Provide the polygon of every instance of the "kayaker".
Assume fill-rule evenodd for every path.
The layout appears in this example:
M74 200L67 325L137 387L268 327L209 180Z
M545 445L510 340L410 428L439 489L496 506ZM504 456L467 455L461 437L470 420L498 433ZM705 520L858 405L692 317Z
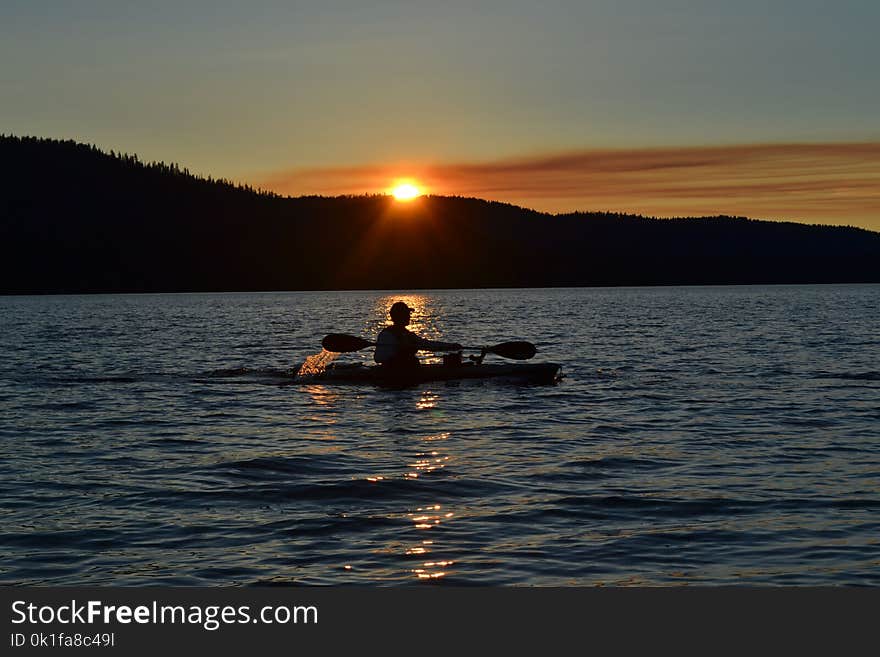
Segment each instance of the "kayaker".
M393 304L390 309L390 316L393 324L384 328L377 337L374 359L377 363L390 367L416 367L420 364L415 353L420 350L433 351L462 351L462 344L428 340L421 337L406 328L410 321L413 309L409 307L401 300Z

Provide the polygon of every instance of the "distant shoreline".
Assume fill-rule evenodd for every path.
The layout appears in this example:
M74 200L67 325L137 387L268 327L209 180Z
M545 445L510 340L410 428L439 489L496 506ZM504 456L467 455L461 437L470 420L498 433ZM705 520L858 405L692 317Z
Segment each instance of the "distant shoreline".
M140 162L136 156L107 154L93 147L69 141L0 137L0 170L7 194L0 201L0 294L142 293L431 289L478 289L864 283L880 283L880 233L861 228L755 220L742 217L659 218L600 212L552 215L501 203L469 198L428 196L403 204L386 195L288 198L223 181L196 177L173 164Z

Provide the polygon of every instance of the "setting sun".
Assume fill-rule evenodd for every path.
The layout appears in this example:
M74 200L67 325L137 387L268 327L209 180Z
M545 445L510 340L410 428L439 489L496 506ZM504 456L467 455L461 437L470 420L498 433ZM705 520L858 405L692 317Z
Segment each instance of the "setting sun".
M421 193L417 187L409 183L403 183L393 187L392 194L396 200L405 201L411 200L420 195Z

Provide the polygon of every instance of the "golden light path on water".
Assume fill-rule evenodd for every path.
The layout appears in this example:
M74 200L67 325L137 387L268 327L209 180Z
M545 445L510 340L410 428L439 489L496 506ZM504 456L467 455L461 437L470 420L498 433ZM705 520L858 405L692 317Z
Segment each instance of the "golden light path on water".
M456 561L438 554L443 543L436 535L437 531L456 514L440 503L428 502L403 510L398 517L406 523L401 526L401 537L371 551L377 554L400 553L409 564L408 571L414 578L425 580L445 577ZM442 446L450 437L448 431L415 439L426 444L414 455L415 459L401 464L403 468L395 473L369 474L362 479L373 485L381 486L396 479L415 480L438 473L446 467L453 458ZM346 570L354 569L349 563L342 566Z
M424 560L410 570L417 579L436 579L446 576L448 569L455 563L452 559L431 558L430 554L436 552L436 540L425 538L406 548L405 555ZM414 530L427 533L437 529L442 524L454 517L454 512L449 511L440 504L436 503L417 507L406 514ZM417 460L410 464L411 470L404 475L408 478L413 479L444 469L452 457L442 451L440 445L430 445L416 455ZM449 439L450 433L441 433L421 439L428 443L442 443Z
M455 516L455 512L435 500L429 499L389 515L404 521L398 537L381 546L370 548L370 552L378 555L399 554L404 560L405 572L417 580L435 580L448 575L457 560L442 554L442 540L438 534ZM440 474L454 459L447 446L451 436L450 432L440 431L422 436L406 435L405 440L393 442L391 459L399 459L399 465L353 477L374 486L381 486L402 480L413 482ZM413 309L409 330L429 339L453 339L444 331L443 318L447 313L435 300L421 294L400 294L381 297L374 305L370 314L363 322L360 336L373 341L379 331L390 323L389 310L393 302L402 301ZM428 413L441 422L444 415L441 394L433 389L410 390L414 396L408 402L417 413ZM330 409L343 399L329 387L318 385L303 387L316 406ZM339 354L323 351L308 358L299 371L300 375L323 371ZM364 570L370 567L353 562L337 565L354 576L376 576ZM357 353L344 355L346 359L370 363L372 359L372 349L366 349ZM393 413L383 417L393 434L398 427L393 424L401 410L398 406ZM322 434L324 440L332 441L335 437L333 423L328 423ZM424 361L436 360L433 354L420 353ZM380 447L371 446L366 449L389 449L384 445Z
M421 536L404 544L403 549L404 556L417 561L410 570L413 577L422 580L438 579L446 576L456 561L437 555L443 543L435 534L454 517L454 513L437 502L429 500L404 514L410 524L407 536L414 530ZM443 320L446 314L443 308L437 307L437 299L418 294L388 295L380 298L374 306L371 326L364 328L377 332L388 323L388 313L393 302L402 301L413 309L409 329L420 336L430 339L454 339L446 333ZM438 474L449 464L453 457L445 448L451 436L450 432L439 432L416 439L423 444L403 474L404 479L413 480ZM440 394L430 389L421 390L414 406L418 412L437 413L441 401ZM422 353L424 363L437 360L436 356Z

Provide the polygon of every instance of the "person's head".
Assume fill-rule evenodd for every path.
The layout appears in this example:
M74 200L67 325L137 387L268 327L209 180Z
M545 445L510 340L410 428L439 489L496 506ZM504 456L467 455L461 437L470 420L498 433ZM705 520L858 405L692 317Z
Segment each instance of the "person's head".
M398 301L393 304L390 309L390 317L395 325L405 326L409 324L412 312L413 309L408 306L402 301Z

